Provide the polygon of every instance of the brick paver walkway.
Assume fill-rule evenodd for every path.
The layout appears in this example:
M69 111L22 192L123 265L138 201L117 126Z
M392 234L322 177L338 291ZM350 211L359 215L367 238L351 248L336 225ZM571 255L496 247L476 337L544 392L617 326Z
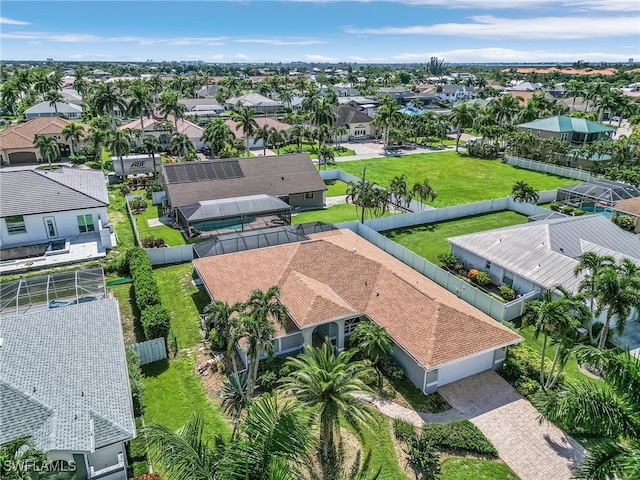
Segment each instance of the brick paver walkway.
M506 381L493 371L486 371L439 388L439 392L449 404L472 422L482 431L498 450L500 458L523 480L564 480L572 477L572 470L577 467L584 458L585 450L572 438L553 424L539 421L540 415L530 402L517 393Z

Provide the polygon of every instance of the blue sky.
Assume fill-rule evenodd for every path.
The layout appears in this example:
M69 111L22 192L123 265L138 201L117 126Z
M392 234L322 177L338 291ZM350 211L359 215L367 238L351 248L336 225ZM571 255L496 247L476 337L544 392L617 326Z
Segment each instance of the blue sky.
M57 1L3 0L0 21L0 58L8 60L43 60L49 57L59 60L125 61L200 60L208 62L283 62L292 61L321 62L424 62L434 55L451 62L518 62L627 61L630 57L640 62L640 2L636 0L437 0L357 1L317 0L265 1L252 0L204 1Z

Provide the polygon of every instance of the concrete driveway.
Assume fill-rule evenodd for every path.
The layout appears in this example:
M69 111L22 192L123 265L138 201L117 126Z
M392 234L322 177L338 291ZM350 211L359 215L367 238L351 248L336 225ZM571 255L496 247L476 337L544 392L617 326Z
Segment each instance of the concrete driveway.
M493 371L489 370L439 388L438 392L445 398L450 405L476 425L487 437L497 449L500 457L522 480L558 480L571 479L573 470L580 464L586 452L576 441L556 426L546 422L539 423L540 415L530 402L517 393L503 378Z

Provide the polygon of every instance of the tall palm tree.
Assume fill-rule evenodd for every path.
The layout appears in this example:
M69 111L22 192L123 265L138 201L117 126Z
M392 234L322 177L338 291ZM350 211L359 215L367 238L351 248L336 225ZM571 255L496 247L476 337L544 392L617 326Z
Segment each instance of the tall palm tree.
M170 114L174 117L174 125L175 131L178 131L178 119L183 119L187 108L184 104L180 103L178 95L172 91L165 91L160 95L159 106L160 112L163 114L165 121Z
M565 96L572 97L572 102L571 111L575 111L575 107L576 97L584 95L584 84L581 80L573 79L566 83Z
M129 87L128 92L130 98L129 109L130 115L139 116L140 122L140 128L143 135L145 131L144 126L144 117L153 110L153 101L150 89L148 83L141 79L135 79Z
M49 101L49 106L54 107L55 112L56 116L58 115L58 111L57 104L58 103L63 101L63 98L62 93L56 90L52 90L44 94L44 99L45 101Z
M218 156L224 150L227 145L232 145L235 139L233 133L223 119L218 118L214 119L206 125L201 140L208 143L214 156Z
M33 439L26 437L22 437L0 447L0 477L4 480L31 480L33 473L31 468L24 468L31 466L39 465L47 463L47 455L36 448Z
M514 121L517 117L520 108L519 100L512 95L506 94L494 99L494 103L493 107L497 124L504 127L512 127Z
M267 124L258 127L255 131L253 137L255 141L262 140L263 142L263 155L266 155L266 150L269 139L271 132L271 128Z
M154 176L158 173L156 165L156 154L160 152L161 149L158 138L151 135L144 135L142 139L142 147L145 153L152 155L153 166Z
M20 90L17 82L13 81L7 81L2 84L1 91L1 95L2 103L8 107L12 114L12 115L16 115L16 105L20 98Z
M86 79L81 76L79 76L74 80L73 85L73 89L77 91L83 99L88 94L90 90L90 86Z
M350 339L351 344L362 353L365 358L371 361L374 367L377 367L382 360L388 359L391 355L393 347L393 343L390 337L384 328L370 321L365 321L358 324L353 333ZM378 380L378 386L382 386L382 376L379 368L377 368Z
M158 100L158 94L162 91L163 85L163 81L160 73L155 73L148 80L150 88L153 93L154 97L154 104L157 104Z
M76 156L77 152L77 146L82 139L84 138L85 132L84 128L82 124L78 122L71 122L64 127L61 132L65 139L66 140L71 139L71 154Z
M122 176L126 179L123 157L124 156L130 153L131 147L131 142L127 133L122 130L113 130L108 133L105 146L111 153L119 158L122 171Z
M207 314L206 321L207 333L212 330L215 330L219 338L227 346L232 338L232 331L235 319L244 307L241 303L230 305L225 302L219 301L214 301L205 307L204 313Z
M98 113L108 115L111 122L111 129L115 131L116 127L115 120L115 109L119 110L121 113L126 111L126 103L121 89L113 83L107 83L103 84L99 84L94 92L92 102Z
M58 158L60 154L60 149L58 144L55 138L43 135L36 135L34 143L34 147L38 149L42 158L46 160L51 167L52 162Z
M472 109L468 104L464 102L454 106L450 114L450 121L456 130L456 152L459 152L459 146L460 138L465 128L468 128L472 126L474 121L474 117Z
M335 449L334 439L339 433L340 421L344 422L356 429L374 424L375 420L368 406L354 396L372 392L363 382L364 377L370 370L366 363L358 361L349 362L356 351L344 351L335 356L333 347L329 339L325 339L324 345L318 349L308 345L304 346L305 353L287 361L287 365L291 370L291 375L280 380L283 388L290 391L303 405L315 413L320 424L320 441L322 445L323 459L327 461L333 457Z
M233 118L237 123L236 130L240 130L242 128L245 141L245 145L247 150L247 156L250 156L249 145L249 139L252 138L256 131L259 127L254 117L256 112L252 109L241 104L239 111L233 114Z
M596 383L585 380L575 383L565 383L562 391L551 394L539 405L540 411L547 419L568 429L581 429L599 440L594 440L586 458L575 473L576 478L594 480L615 479L633 479L640 478L640 418L637 414L640 410L640 360L632 356L628 351L622 352L616 350L600 351L592 347L582 346L576 348L575 353L578 362L588 364L596 368L603 381Z
M287 139L286 132L279 130L274 127L270 129L268 137L269 143L273 146L275 146L277 150L277 154L280 154L280 148L286 143ZM327 147L325 145L325 153L327 153L326 150ZM333 160L333 157L330 159Z
M190 139L184 134L178 132L174 132L171 138L171 144L170 148L171 152L179 157L189 159L191 152L196 151Z
M414 197L417 196L420 200L421 204L425 204L429 200L433 201L438 195L436 191L432 188L428 179L426 179L422 182L419 182L413 185L411 192Z
M586 272L586 274L580 283L578 288L579 292L587 294L590 302L590 308L592 312L596 309L594 304L597 293L595 284L595 280L600 270L604 267L615 265L615 258L609 255L601 256L593 252L586 252L578 258L578 263L574 270L574 277ZM590 338L593 332L589 328Z
M107 131L100 128L92 128L89 135L88 140L94 150L94 160L100 162L101 168L104 171L104 163L102 157L102 149L105 145L107 140Z

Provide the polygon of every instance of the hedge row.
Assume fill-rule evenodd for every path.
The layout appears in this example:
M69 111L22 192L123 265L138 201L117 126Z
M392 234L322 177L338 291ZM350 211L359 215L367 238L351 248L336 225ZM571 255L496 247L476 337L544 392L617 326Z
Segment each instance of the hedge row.
M425 424L422 433L423 438L440 449L461 450L486 455L496 459L498 455L496 449L480 430L468 420L462 420L448 423L436 424Z
M141 321L147 340L167 336L170 330L170 314L161 304L161 300L158 286L154 276L152 266L148 256L142 248L134 247L127 252L127 262L129 271L133 280L133 285L136 303L141 313Z

